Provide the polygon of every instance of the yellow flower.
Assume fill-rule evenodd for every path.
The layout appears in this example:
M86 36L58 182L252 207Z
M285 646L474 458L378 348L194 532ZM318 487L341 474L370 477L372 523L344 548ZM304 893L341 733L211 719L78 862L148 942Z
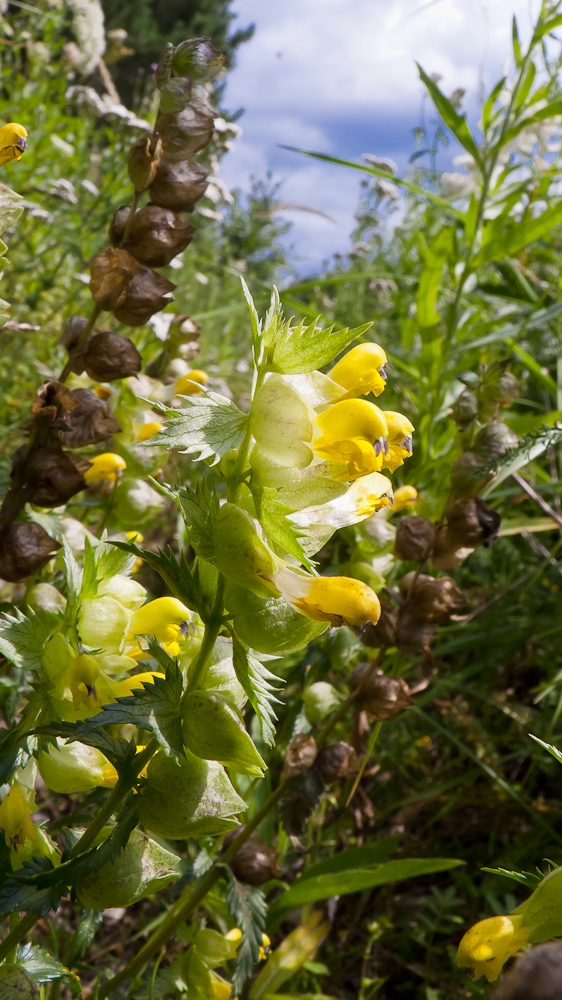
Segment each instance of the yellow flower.
M86 482L115 481L119 475L126 467L126 461L119 455L107 452L96 456L92 461L90 468L85 472L84 477Z
M392 472L404 463L404 458L412 456L412 436L414 428L410 421L403 414L392 411L384 411L388 429L387 450L382 462L382 467Z
M132 639L136 635L154 635L159 642L166 644L174 644L174 652L170 655L176 655L179 650L178 639L183 635L181 626L190 620L190 610L177 599L172 597L162 597L154 600L132 614L128 638Z
M148 422L142 425L137 435L137 440L142 441L150 440L152 438L163 429L164 425L163 425L155 421L153 422Z
M230 1000L232 989L231 985L219 978L214 978L212 984L212 989L214 1000Z
M148 683L154 683L154 677L164 678L165 674L158 672L150 672L150 671L133 675L117 683L114 688L114 693L115 697L126 697L131 695L135 689L141 689Z
M0 805L0 828L4 830L6 843L9 848L18 852L23 850L26 839L34 840L36 831L30 817L30 810L23 794L15 784L7 794Z
M258 960L261 961L265 959L269 953L271 947L271 943L270 939L266 933L262 933L262 945L260 946Z
M315 448L320 457L345 464L347 470L338 478L355 480L361 476L380 471L387 448L386 440L388 431L385 415L374 403L360 399L349 399L338 402L317 416L320 435L315 441Z
M376 396L382 393L386 384L386 370L387 358L385 352L379 345L372 343L360 344L348 352L335 366L328 374L331 379L348 390L346 398L354 397L371 392Z
M18 161L21 159L23 152L27 146L27 131L23 126L17 123L9 123L0 128L0 167L9 161L14 159Z
M391 505L393 494L390 480L376 472L357 479L349 486L344 494L325 503L305 508L289 515L289 519L295 524L305 527L315 524L329 525L335 528L339 528L354 524L370 516L375 512Z
M98 385L93 390L94 394L100 399L105 401L110 398L113 394L112 390L107 387L103 385Z
M464 935L458 948L457 960L458 966L473 968L475 980L484 974L489 982L496 980L505 962L529 942L531 928L524 923L524 917L518 913L511 916L496 916L478 922Z
M228 931L224 936L226 940L232 943L233 949L233 957L234 957L238 948L241 943L243 935L241 929L236 927Z
M418 496L417 490L413 486L406 485L398 488L394 492L394 503L392 509L392 513L406 509L409 509L415 506Z
M202 391L201 386L205 384L208 380L208 376L203 370L192 370L180 378L176 384L175 389L175 394L185 395L200 394Z
M288 568L278 571L273 577L285 600L292 604L300 613L316 621L328 621L334 628L346 625L359 629L369 622L376 625L380 615L380 604L377 596L371 588L360 580L346 577L313 577L301 575Z
M96 688L96 683L101 671L97 660L89 654L81 654L73 659L69 665L69 682L75 711L82 704L89 708L95 708L100 702Z

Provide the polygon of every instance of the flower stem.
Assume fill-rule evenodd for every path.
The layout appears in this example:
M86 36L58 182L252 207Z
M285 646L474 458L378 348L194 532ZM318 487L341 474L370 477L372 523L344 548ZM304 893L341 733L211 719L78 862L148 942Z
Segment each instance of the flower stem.
M38 914L26 914L12 929L4 940L0 944L0 962L4 960L10 953L14 949L33 927L39 918Z

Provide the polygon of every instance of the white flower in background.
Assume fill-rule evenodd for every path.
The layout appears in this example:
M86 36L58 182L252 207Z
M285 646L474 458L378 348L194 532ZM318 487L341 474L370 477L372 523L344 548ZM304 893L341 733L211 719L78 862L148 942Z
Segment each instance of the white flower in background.
M79 60L76 66L86 75L92 72L105 52L105 42L104 17L100 0L67 0L68 6L73 14L73 29L76 40ZM71 62L76 58L76 52L70 51Z
M387 171L397 177L398 169L397 164L392 159L378 156L374 154L367 153L362 155L362 160L375 168Z
M381 199L386 198L390 201L395 201L399 200L399 193L397 187L393 183L382 178L375 178L373 186L375 192Z
M102 95L98 94L93 87L75 85L68 88L66 95L67 99L75 103L78 108L92 114L97 118L107 114L113 114L125 120L128 125L147 131L151 131L151 125L145 120L139 118L123 105L114 101L108 94Z
M441 176L441 183L443 194L447 197L453 200L468 197L477 187L474 176L468 173L454 172L444 172Z

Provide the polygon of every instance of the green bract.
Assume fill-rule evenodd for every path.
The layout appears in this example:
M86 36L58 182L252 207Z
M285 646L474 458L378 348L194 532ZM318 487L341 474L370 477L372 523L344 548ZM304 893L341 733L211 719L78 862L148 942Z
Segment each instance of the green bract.
M131 834L127 844L114 861L106 863L96 874L80 882L76 887L76 893L81 902L90 908L100 910L110 907L128 906L158 890L177 878L178 873L176 856L162 847L136 828Z
M229 700L217 693L198 691L186 697L183 721L183 732L185 743L192 753L204 759L218 761L240 773L261 776L266 766L247 732L239 715Z
M233 626L240 639L249 647L264 653L281 655L298 651L325 632L328 627L327 623L316 622L300 614L289 604L281 598L271 598L261 599L244 588L229 583L225 595L225 603L232 616Z

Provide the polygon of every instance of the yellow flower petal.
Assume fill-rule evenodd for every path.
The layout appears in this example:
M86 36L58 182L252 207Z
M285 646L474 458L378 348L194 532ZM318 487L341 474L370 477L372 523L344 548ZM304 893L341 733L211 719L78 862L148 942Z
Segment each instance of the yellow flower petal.
M30 810L23 794L16 784L7 794L0 805L0 829L4 830L6 843L9 848L18 852L22 852L26 839L35 840L35 828L30 817Z
M392 411L384 411L388 427L387 452L383 458L382 467L392 472L402 465L405 458L412 455L412 436L414 428L410 421L403 414Z
M193 370L180 378L176 384L175 389L176 394L185 395L199 394L202 392L201 385L204 385L208 380L208 376L203 370Z
M348 352L334 367L328 374L331 379L348 390L348 397L355 397L370 392L377 396L383 392L386 384L386 370L387 358L385 352L379 345L371 343L359 345Z
M162 597L150 602L140 609L134 612L131 618L129 634L131 639L136 635L154 635L159 642L170 643L176 642L181 634L180 626L190 619L190 611L184 604L174 597Z
M411 508L415 506L418 496L417 490L413 486L405 485L406 486L398 487L394 492L394 503L392 507L392 513Z
M142 441L150 440L152 438L163 429L164 425L163 425L155 421L153 422L148 422L142 425L137 435L137 440Z
M121 456L113 453L102 453L94 458L90 467L84 474L85 482L115 481L119 475L126 467L126 462Z
M26 138L28 133L24 127L17 123L10 123L0 128L0 167L14 158L17 162L21 159L23 152L27 146Z
M336 403L317 416L320 433L314 443L317 454L321 457L345 464L346 472L341 474L340 479L354 479L380 470L387 447L387 425L384 413L374 404L362 399L349 399Z
M97 660L89 654L81 654L73 659L69 665L69 684L72 695L74 710L83 704L88 708L94 708L100 703L96 687L96 682L100 674L100 668Z
M518 913L510 916L497 916L483 920L474 925L463 937L459 946L457 957L457 964L462 967L468 967L474 970L474 980L484 975L490 983L497 979L502 968L506 961L528 943L531 930L524 922L524 917Z
M283 569L273 576L284 598L302 614L316 621L328 621L334 627L348 626L360 628L369 622L376 625L380 615L380 604L377 596L371 588L361 581L346 577L309 577L298 574L289 569Z

